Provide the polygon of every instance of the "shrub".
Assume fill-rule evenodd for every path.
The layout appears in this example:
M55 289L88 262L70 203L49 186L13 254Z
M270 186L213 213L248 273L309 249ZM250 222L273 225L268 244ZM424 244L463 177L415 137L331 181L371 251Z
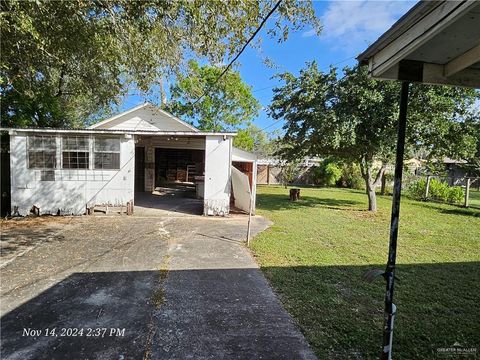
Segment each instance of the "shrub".
M342 173L340 180L341 186L356 189L364 189L365 182L361 174L359 166L355 164L344 164L341 169Z
M450 187L447 200L450 203L462 203L464 199L465 196L463 190L460 186L453 186L451 187Z
M462 188L458 186L450 186L446 183L445 183L433 178L430 181L428 199L442 202L455 203L461 203L463 199L464 195ZM420 200L425 200L426 184L427 183L426 179L419 179L419 180L412 182L407 189L407 195L415 199Z
M418 180L413 182L408 186L407 191L407 195L415 199L420 200L424 199L425 195L426 187L426 180L424 179L420 179Z
M329 186L335 186L337 182L340 178L342 174L342 170L335 163L326 160L326 161L322 162L319 166L313 169L313 179L314 183L318 185Z
M447 201L449 192L449 188L448 184L442 182L436 179L431 179L430 184L428 197L434 200L445 202Z

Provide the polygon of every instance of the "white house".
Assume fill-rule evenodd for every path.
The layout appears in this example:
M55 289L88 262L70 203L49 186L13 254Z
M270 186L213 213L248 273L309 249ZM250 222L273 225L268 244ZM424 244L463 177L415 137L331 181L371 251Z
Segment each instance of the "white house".
M0 129L8 131L10 136L11 210L25 216L33 206L40 208L42 213L84 214L86 209L99 205L124 206L129 202L135 203L135 192L153 192L157 186L174 182L194 184L198 198L203 198L203 215L229 215L232 189L231 175L232 157L237 168L256 168L256 156L233 148L232 143L235 132L203 132L149 103L146 103L93 125L86 129L56 129L50 128ZM250 178L251 190L255 191L255 178Z

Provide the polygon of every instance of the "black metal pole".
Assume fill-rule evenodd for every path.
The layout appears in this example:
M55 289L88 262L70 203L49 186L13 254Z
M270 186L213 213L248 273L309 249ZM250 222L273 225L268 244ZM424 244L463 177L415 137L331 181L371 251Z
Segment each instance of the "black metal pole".
M399 119L398 124L398 129L394 183L391 217L389 249L388 258L385 274L386 284L385 302L384 319L383 344L381 360L390 360L391 356L393 337L393 322L396 309L393 303L395 267L396 261L397 240L399 220L403 165L406 131L409 85L409 82L403 82L401 90Z

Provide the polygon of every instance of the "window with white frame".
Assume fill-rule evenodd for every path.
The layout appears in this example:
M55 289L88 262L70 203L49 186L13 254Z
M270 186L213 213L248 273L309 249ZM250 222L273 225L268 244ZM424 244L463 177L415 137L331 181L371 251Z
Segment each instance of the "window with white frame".
M28 137L28 167L34 169L56 169L56 137L48 135L32 135Z
M94 169L120 169L120 139L116 137L95 137L94 142Z
M89 169L89 141L88 137L82 136L67 136L62 138L62 169Z

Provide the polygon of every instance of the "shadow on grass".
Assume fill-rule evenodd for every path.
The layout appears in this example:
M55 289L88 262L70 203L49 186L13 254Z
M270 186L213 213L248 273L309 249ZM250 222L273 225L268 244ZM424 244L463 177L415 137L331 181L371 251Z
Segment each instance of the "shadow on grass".
M299 323L306 337L320 358L337 359L377 359L380 351L383 320L383 305L385 282L381 276L371 284L362 280L362 276L366 271L374 268L383 269L385 265L367 266L334 266L262 267L263 271L289 311ZM461 263L415 264L397 265L397 275L400 279L396 284L394 301L398 308L398 315L395 320L394 351L395 359L438 359L437 348L450 347L457 341L466 347L478 347L478 334L480 334L480 314L477 310L477 298L480 288L478 277L480 270L480 262L465 262Z
M454 215L467 216L480 217L480 208L470 207L466 208L459 205L446 204L438 203L430 201L424 201L412 200L411 203L417 206L437 211L443 214Z
M290 201L288 194L285 195L281 194L257 194L257 207L260 209L273 211L276 210L286 210L304 207L321 207L329 209L344 210L355 210L364 211L364 209L356 209L350 208L354 205L361 204L361 202L354 200L349 200L329 198L322 198L310 196L305 196L301 195L299 201Z

